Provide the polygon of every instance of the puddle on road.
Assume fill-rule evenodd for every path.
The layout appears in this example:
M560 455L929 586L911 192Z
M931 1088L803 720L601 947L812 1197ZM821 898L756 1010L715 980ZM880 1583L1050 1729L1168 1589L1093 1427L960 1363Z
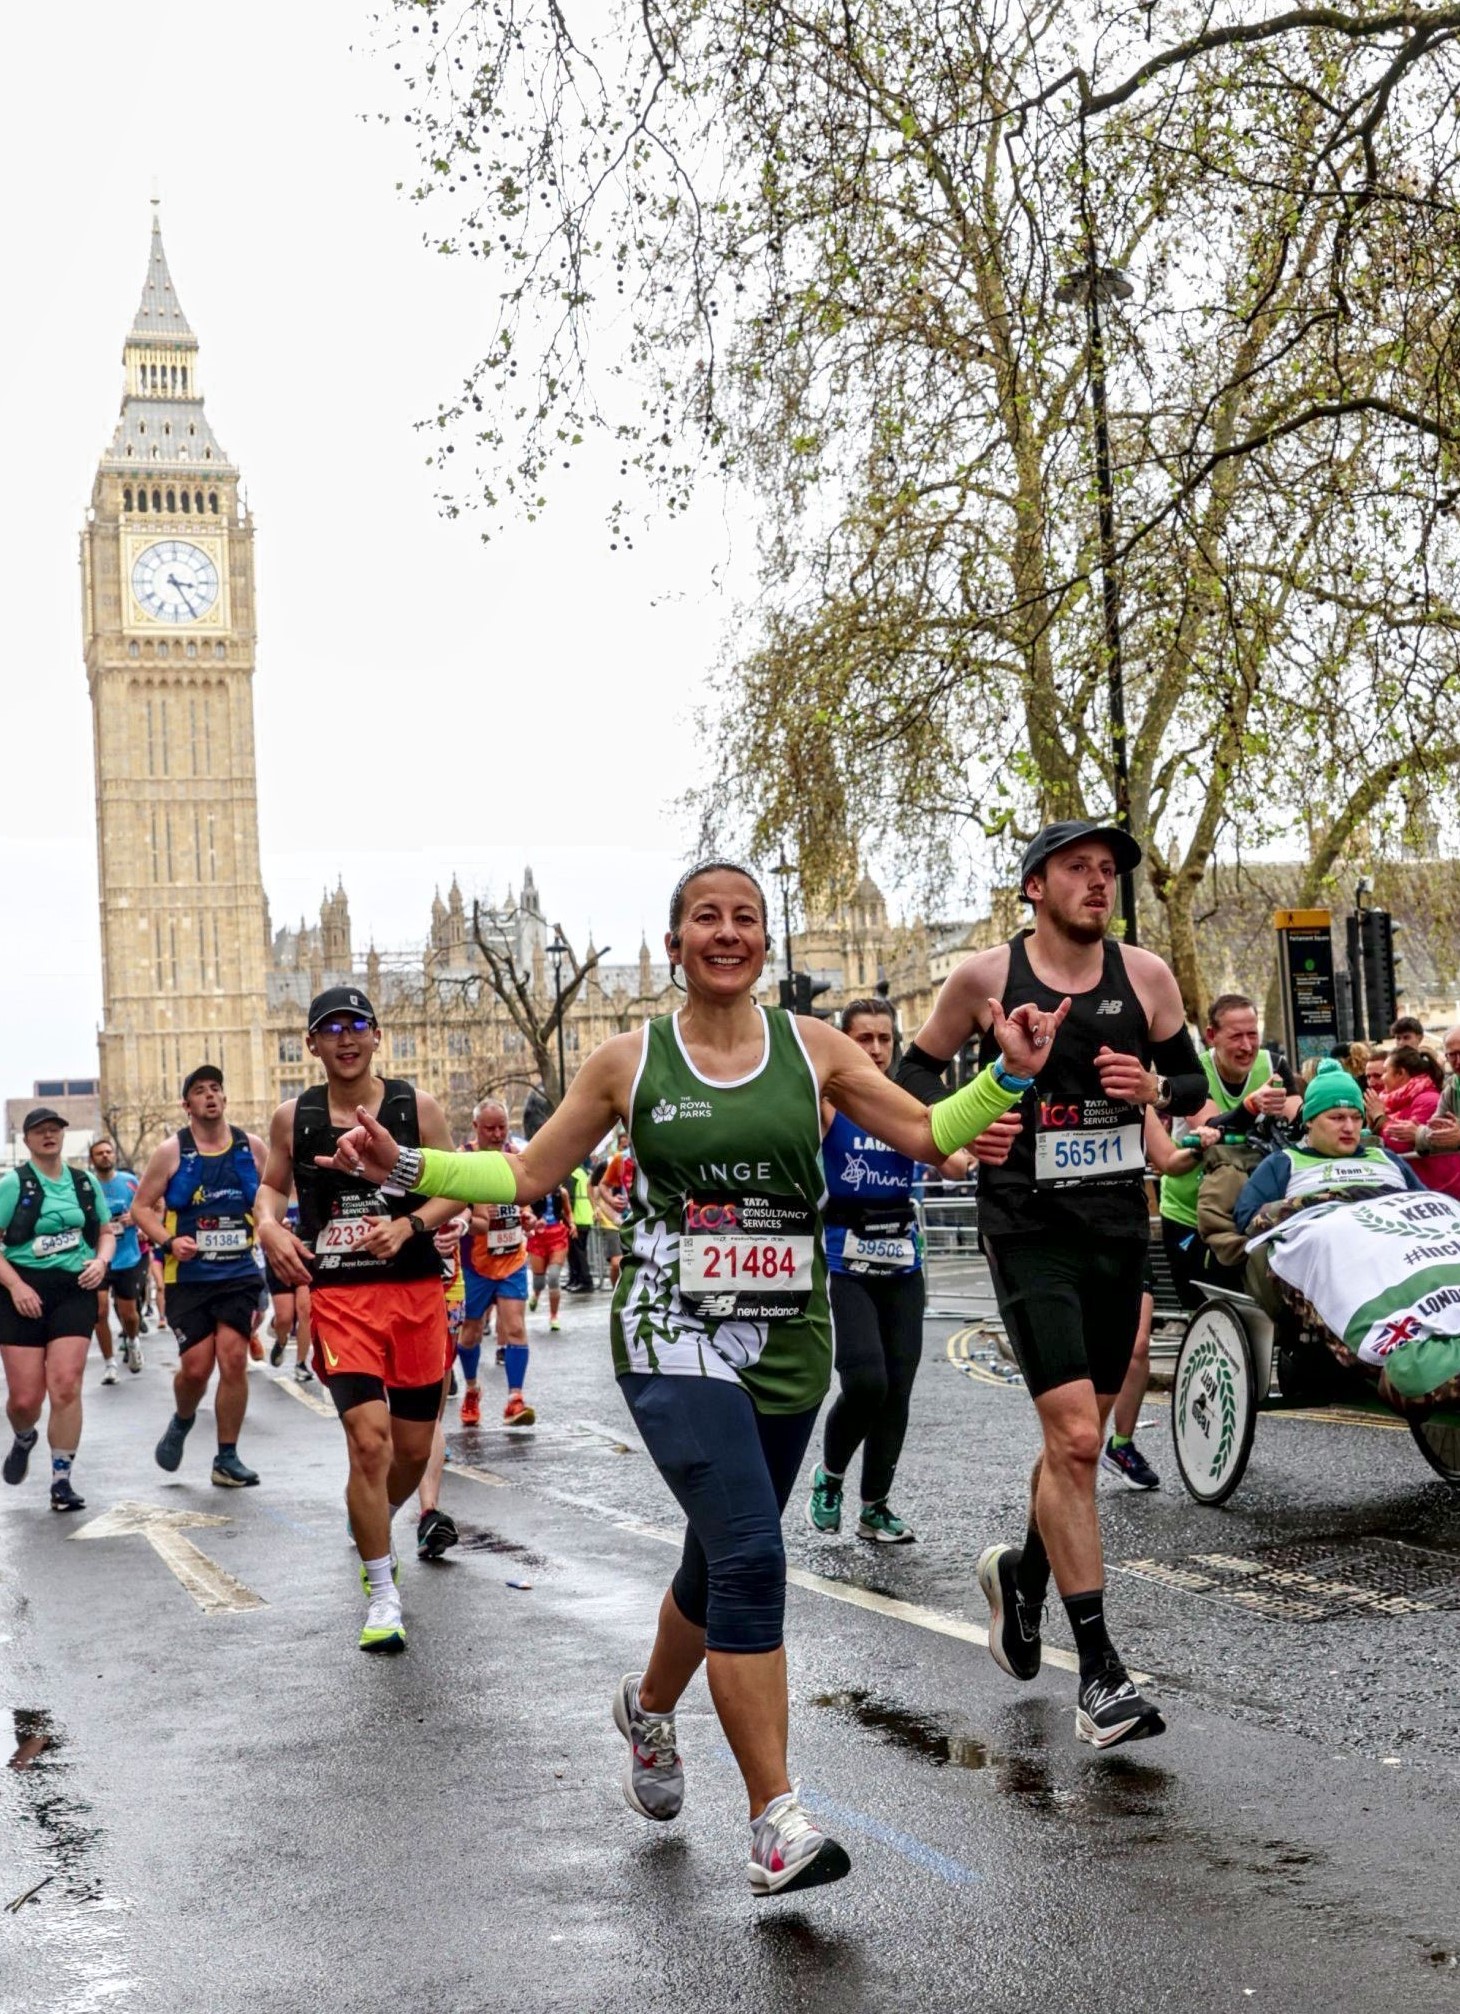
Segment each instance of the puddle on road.
M40 1832L39 1849L46 1871L61 1884L65 1896L73 1902L94 1903L104 1900L100 1877L93 1863L101 1832L90 1822L91 1806L67 1794L64 1785L72 1766L58 1759L66 1743L63 1733L45 1709L13 1709L16 1746L9 1760L9 1768L25 1775L18 1816Z
M815 1696L813 1704L842 1713L895 1746L920 1755L937 1766L951 1766L982 1771L997 1760L984 1744L972 1738L951 1734L931 1718L860 1690L848 1690Z
M464 1552L483 1552L508 1558L539 1570L548 1568L549 1563L546 1557L487 1528L462 1526L460 1530L460 1550Z

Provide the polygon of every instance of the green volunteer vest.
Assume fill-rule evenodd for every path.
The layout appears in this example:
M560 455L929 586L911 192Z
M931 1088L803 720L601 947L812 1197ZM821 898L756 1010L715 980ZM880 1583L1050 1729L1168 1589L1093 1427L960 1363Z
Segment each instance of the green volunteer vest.
M830 1386L832 1335L821 1224L823 1192L819 1087L791 1016L781 1009L760 1009L766 1033L764 1060L756 1071L732 1084L713 1083L695 1071L679 1041L677 1014L647 1022L629 1117L635 1175L623 1226L624 1260L612 1307L611 1331L615 1371L716 1378L744 1385L758 1411L789 1414L818 1406ZM696 1292L681 1291L681 1246Z
M1261 1047L1241 1088L1234 1094L1227 1089L1218 1071L1211 1051L1204 1051L1200 1058L1212 1098L1222 1113L1235 1110L1250 1093L1262 1087L1273 1076L1269 1053ZM1162 1217L1194 1229L1197 1223L1197 1199L1203 1169L1199 1164L1186 1174L1162 1176L1160 1187L1160 1213Z
M581 1165L572 1170L568 1179L574 1225L580 1227L591 1227L594 1221L593 1205L589 1196L590 1175Z

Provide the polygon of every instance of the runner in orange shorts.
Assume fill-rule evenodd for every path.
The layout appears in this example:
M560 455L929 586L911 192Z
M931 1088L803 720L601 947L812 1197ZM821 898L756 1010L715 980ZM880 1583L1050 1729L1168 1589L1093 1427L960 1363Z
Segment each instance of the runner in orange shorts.
M272 1119L267 1161L255 1204L259 1241L276 1275L295 1286L310 1284L316 1363L342 1419L350 1462L346 1499L369 1609L358 1647L389 1654L407 1647L390 1526L395 1513L413 1495L425 1469L443 1399L449 1344L442 1268L432 1233L456 1214L457 1205L398 1194L318 1166L316 1156L329 1156L363 1104L401 1144L452 1146L445 1118L435 1101L403 1080L381 1079L372 1069L382 1036L373 1006L360 988L337 985L311 1002L305 1040L324 1067L326 1081L280 1106ZM299 1235L291 1234L284 1221L291 1185L299 1198Z

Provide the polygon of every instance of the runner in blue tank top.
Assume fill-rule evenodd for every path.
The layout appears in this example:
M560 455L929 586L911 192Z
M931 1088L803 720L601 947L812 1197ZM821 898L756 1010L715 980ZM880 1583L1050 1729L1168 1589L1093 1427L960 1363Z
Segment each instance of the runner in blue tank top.
M916 1534L887 1502L907 1429L912 1389L922 1352L925 1291L921 1242L912 1193L923 1166L824 1106L823 1160L828 1194L823 1210L839 1391L825 1420L822 1463L815 1469L806 1516L813 1530L827 1536L841 1530L844 1481L858 1447L862 1448L861 1503L856 1536L879 1543L910 1543ZM854 999L842 1011L839 1024L885 1075L891 1071L895 1037L894 1011L884 997ZM1017 1117L997 1121L967 1149L942 1162L940 1172L954 1181L966 1178L971 1158L1002 1160L1020 1129Z
M149 1161L133 1203L133 1218L165 1262L167 1318L178 1339L179 1367L174 1380L175 1411L154 1452L159 1466L172 1473L180 1466L187 1437L216 1365L219 1380L215 1398L218 1445L210 1476L215 1486L235 1488L257 1485L259 1476L239 1460L237 1445L247 1406L248 1348L264 1285L255 1257L253 1207L264 1160L263 1141L228 1124L222 1071L205 1063L188 1074L181 1097L189 1123L159 1147Z

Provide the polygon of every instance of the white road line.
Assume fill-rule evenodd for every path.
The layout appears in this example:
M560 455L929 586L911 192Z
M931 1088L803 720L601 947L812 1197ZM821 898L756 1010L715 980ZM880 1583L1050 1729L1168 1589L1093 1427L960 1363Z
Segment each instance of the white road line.
M793 1586L935 1633L985 1648L988 1642L987 1630L962 1618L872 1591L848 1582L836 1581L788 1564L787 1579ZM616 1528L680 1548L684 1535L632 1520L616 1521ZM1076 1655L1057 1647L1044 1646L1042 1662L1075 1673L1079 1669ZM1132 1671L1130 1675L1137 1684L1151 1683L1149 1675Z
M210 1614L248 1612L268 1604L183 1536L183 1528L224 1526L232 1521L228 1517L186 1510L168 1510L155 1505L123 1502L71 1535L77 1539L143 1536L202 1610Z
M478 1466L465 1464L457 1460L449 1460L443 1473L447 1476L456 1475L493 1487L509 1487L506 1479Z
M298 1385L291 1376L271 1376L269 1382L320 1416L332 1420L338 1417L335 1407L330 1402L306 1387Z

